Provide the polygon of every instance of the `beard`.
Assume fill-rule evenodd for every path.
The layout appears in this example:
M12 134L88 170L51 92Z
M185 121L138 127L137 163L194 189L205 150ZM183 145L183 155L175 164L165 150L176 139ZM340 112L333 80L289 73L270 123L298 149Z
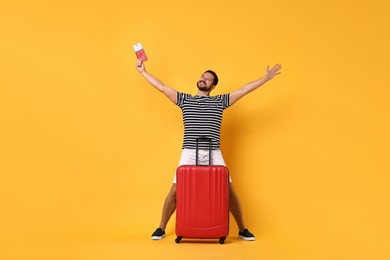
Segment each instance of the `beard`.
M211 89L211 85L210 87L208 86L207 85L204 81L198 81L197 84L198 89L202 91L208 91ZM203 83L203 85L200 84Z

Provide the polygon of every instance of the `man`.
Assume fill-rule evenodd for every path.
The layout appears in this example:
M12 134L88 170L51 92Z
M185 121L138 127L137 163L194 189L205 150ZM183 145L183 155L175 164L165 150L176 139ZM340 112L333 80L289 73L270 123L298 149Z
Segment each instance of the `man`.
M179 92L163 83L158 79L146 71L144 63L138 59L136 63L136 68L145 79L153 86L160 91L174 103L182 109L184 125L184 137L182 154L180 160L179 165L195 165L195 148L196 138L200 136L207 136L212 138L212 147L211 160L213 165L225 165L220 148L220 130L223 110L237 102L241 98L247 94L257 89L265 83L281 73L281 65L277 64L272 68L267 67L265 76L258 79L245 85L239 89L227 94L211 97L210 93L216 86L218 82L217 74L213 71L209 70L202 74L197 83L198 91L196 96ZM172 187L165 200L160 225L152 235L152 240L158 240L165 237L165 229L169 220L176 208L176 176L175 176ZM233 188L231 179L230 178L229 195L229 209L235 219L239 229L239 237L245 240L252 241L256 238L246 227L243 220L240 202ZM199 142L199 164L208 164L208 143L203 143Z

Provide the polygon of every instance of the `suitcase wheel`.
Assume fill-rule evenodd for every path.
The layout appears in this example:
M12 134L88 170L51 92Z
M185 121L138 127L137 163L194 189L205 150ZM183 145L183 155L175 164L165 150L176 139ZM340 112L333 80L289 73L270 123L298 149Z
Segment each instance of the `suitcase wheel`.
M220 245L221 244L224 244L226 237L221 237L219 240Z
M183 237L179 236L175 239L175 241L178 245Z

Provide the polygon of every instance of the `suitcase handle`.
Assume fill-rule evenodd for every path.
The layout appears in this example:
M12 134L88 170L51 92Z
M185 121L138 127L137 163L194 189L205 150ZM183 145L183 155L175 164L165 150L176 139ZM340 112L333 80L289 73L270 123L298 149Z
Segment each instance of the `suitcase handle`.
M212 142L211 138L205 137L198 137L200 138L196 138L196 165L199 165L198 160L198 142L201 141L208 141L209 143L209 165L211 165L211 160Z

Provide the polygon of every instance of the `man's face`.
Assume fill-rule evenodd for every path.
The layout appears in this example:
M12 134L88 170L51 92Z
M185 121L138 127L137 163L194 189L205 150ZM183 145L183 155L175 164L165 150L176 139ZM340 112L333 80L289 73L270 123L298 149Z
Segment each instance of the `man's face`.
M211 73L205 72L198 81L197 84L198 89L202 91L211 91L215 86L213 85L214 77Z

